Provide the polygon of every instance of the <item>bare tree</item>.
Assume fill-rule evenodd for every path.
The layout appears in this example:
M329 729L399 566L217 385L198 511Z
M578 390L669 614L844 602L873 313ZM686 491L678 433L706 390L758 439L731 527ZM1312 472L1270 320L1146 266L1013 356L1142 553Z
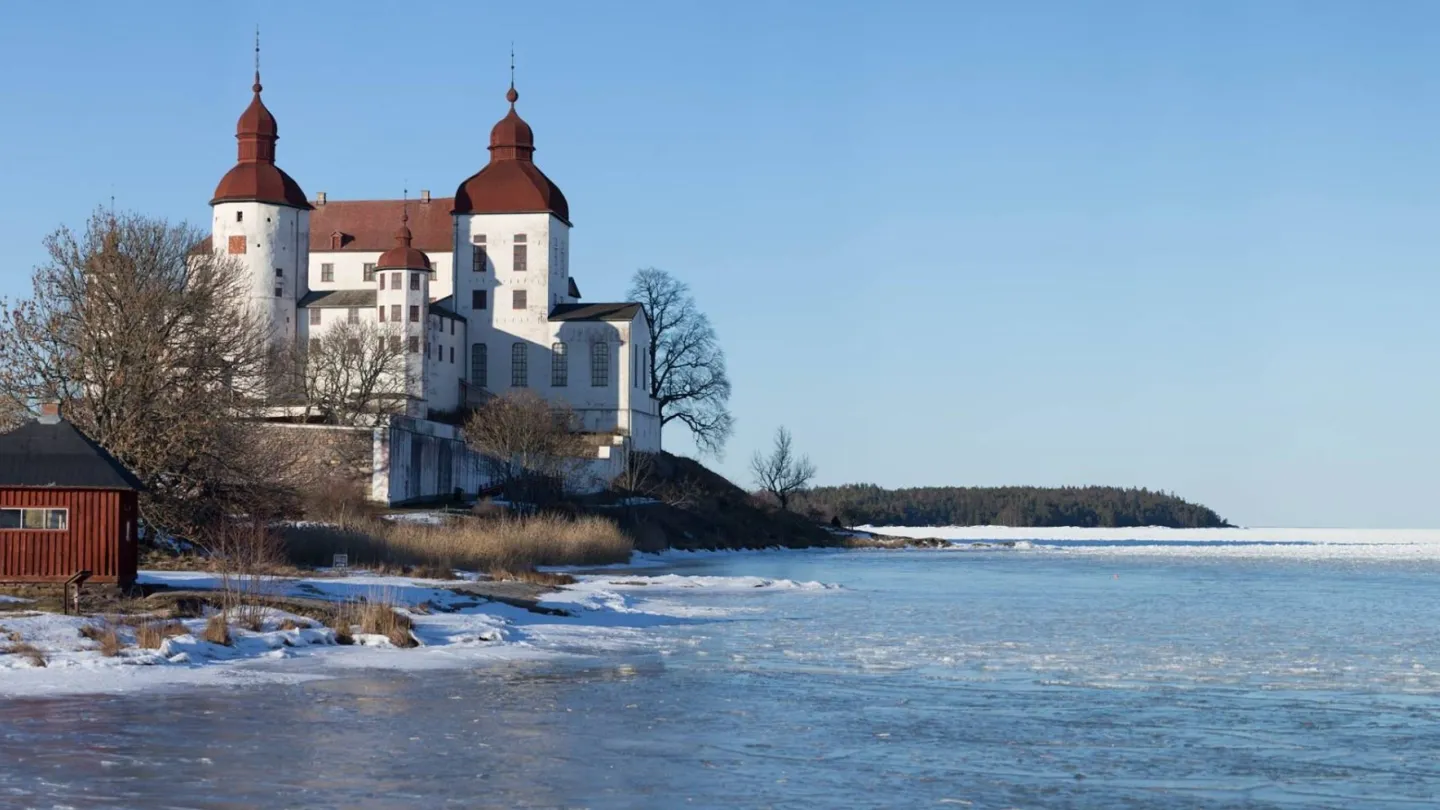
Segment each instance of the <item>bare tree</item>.
M551 403L529 390L519 390L492 398L472 415L463 428L467 444L483 455L492 481L501 486L512 499L533 503L540 503L562 494L565 483L578 472L590 447L578 429L577 419L569 407L560 403Z
M768 457L757 450L751 460L751 470L757 485L778 500L782 510L788 509L790 498L797 492L804 490L817 473L815 467L808 457L798 457L793 453L791 433L783 426L777 430L774 448Z
M331 326L304 345L295 344L290 361L294 367L307 418L318 413L328 423L346 425L377 424L382 415L402 410L408 384L405 361L408 348L400 325L345 321Z
M0 411L33 411L40 401L60 400L65 417L134 470L149 489L142 501L143 515L150 524L189 536L216 516L274 507L289 460L283 446L260 439L247 419L260 413L274 355L268 324L249 305L249 278L240 264L208 250L195 250L203 235L194 228L137 215L97 212L79 235L63 227L45 240L50 260L33 272L31 299L5 303L0 329Z
M661 427L676 419L688 428L701 451L719 455L733 430L733 419L727 408L731 387L727 374L724 354L707 316L698 310L687 285L660 269L649 268L636 271L628 294L630 298L643 304L650 319L653 344L649 359L649 389L658 404Z

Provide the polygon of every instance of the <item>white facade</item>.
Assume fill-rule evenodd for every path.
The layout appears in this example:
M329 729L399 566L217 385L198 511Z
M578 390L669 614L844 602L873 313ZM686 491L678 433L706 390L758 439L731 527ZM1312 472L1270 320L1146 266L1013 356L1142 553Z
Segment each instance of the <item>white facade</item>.
M252 304L270 325L273 338L277 343L290 340L296 333L297 302L308 293L309 251L309 211L288 206L258 202L221 202L214 205L212 211L212 246L217 251L243 264L251 280L250 293Z

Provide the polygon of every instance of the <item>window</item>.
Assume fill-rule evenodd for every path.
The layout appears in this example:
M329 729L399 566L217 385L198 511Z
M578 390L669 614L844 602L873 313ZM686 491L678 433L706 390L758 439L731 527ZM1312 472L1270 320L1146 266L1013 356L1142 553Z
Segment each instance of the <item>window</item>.
M360 312L359 308L353 307L348 309L347 318L347 323L352 324L358 324L360 320L359 315Z
M526 243L528 239L526 234L520 233L522 234L515 234L513 238L514 242L519 243Z
M228 253L233 254L245 254L247 249L247 243L245 235L236 235L228 237Z
M471 349L471 384L482 388L487 386L487 346L482 343L473 343Z
M485 244L487 240L487 236L483 234L479 234L472 237L472 242L475 244Z
M402 290L402 275L399 271L391 274L391 288L395 290Z
M604 387L608 385L609 373L609 355L608 344L604 343L592 343L591 357L592 387Z
M528 387L527 345L523 342L515 342L512 346L512 376L511 383L512 387Z
M68 508L6 508L0 510L0 529L51 530L66 530L68 526Z
M351 337L353 338L347 338L346 343L347 351L351 353L351 354L358 353L360 349L360 342L358 338Z
M513 246L513 260L512 268L514 272L525 272L527 269L527 252L528 246L524 244L517 244ZM519 235L517 240L523 237L523 235Z
M431 356L431 344L428 340L425 344L424 354L427 359Z
M512 296L512 308L518 310L526 309L527 305L527 290L514 290Z
M562 341L552 344L552 377L551 386L556 387L563 387L568 385L568 365L567 346Z
M472 272L485 272L487 265L487 258L486 247L482 244L472 245ZM482 239L484 237L476 237Z
M456 321L453 318L449 320L450 330L450 334L453 336L455 333L455 325Z
M309 341L309 350L313 353L317 353L321 351L321 340L318 338L311 338Z
M402 305L398 304L391 304L391 322L399 323L403 321L402 309Z
M383 304L378 307L378 320L382 323L386 321L386 308Z
M243 211L237 211L235 219L236 222L243 222Z
M275 276L278 280L278 278L283 278L283 268L275 268Z
M327 283L334 281L334 263L321 263L321 281Z
M478 310L482 310L486 309L486 291L482 290L472 291L472 309Z
M309 310L309 321L310 325L320 325L322 322L321 310L317 308L313 308Z
M417 353L420 351L419 342L419 338L416 336L412 336L408 338L408 349L410 353Z
M448 362L453 365L455 361L454 346L450 346L448 353Z
M409 321L412 323L418 323L420 320L420 307L417 305L411 305L409 308Z
M410 274L410 289L414 291L419 291L421 287L420 283L421 277L420 273L416 272Z
M363 280L366 282L372 282L375 280L376 272L376 263L363 263Z
M385 275L380 273L379 278L379 289L383 291L385 288Z
M275 297L280 298L278 297L283 297L283 287L277 285L274 290Z
M401 338L397 335L389 335L389 348L392 353L399 353L401 349Z

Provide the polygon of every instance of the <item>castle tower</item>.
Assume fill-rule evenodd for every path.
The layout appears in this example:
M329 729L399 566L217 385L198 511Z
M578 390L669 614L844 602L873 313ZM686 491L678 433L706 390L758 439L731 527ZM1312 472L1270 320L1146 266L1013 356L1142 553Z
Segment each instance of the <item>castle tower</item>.
M388 342L404 352L406 415L422 419L428 417L428 403L426 385L429 357L432 350L427 331L427 312L432 266L427 254L412 246L413 237L408 225L408 210L403 216L401 227L395 233L396 245L378 258L375 269L375 281L377 288L377 315Z
M512 82L506 96L511 109L491 130L488 164L458 186L454 204L454 308L469 321L471 344L467 355L477 354L489 343L490 358L508 357L518 341L528 340L548 348L548 315L557 304L574 302L568 272L569 234L570 226L568 204L561 190L534 164L534 132L514 108L519 95ZM468 380L473 387L494 387L498 379L511 379L492 372L489 380ZM471 378L483 364L468 356L466 367Z
M298 184L274 163L278 130L275 118L262 102L257 46L257 62L252 101L237 122L238 163L221 179L212 200L212 248L242 263L248 275L251 302L269 325L273 341L278 345L292 341L296 333L296 302L307 293L308 250L310 205Z

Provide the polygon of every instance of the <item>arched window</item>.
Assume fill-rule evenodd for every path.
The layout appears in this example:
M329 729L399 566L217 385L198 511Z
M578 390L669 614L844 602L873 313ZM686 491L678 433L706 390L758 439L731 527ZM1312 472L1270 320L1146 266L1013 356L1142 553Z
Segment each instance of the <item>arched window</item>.
M552 345L552 387L564 387L568 385L568 358L567 347L564 342L557 342Z
M482 388L488 387L487 374L487 348L485 343L473 343L471 350L471 385Z
M511 383L512 387L528 387L528 378L527 347L525 342L515 342L512 346L512 375Z
M603 387L608 386L610 358L608 344L602 342L592 343L591 358L591 367L592 387Z

